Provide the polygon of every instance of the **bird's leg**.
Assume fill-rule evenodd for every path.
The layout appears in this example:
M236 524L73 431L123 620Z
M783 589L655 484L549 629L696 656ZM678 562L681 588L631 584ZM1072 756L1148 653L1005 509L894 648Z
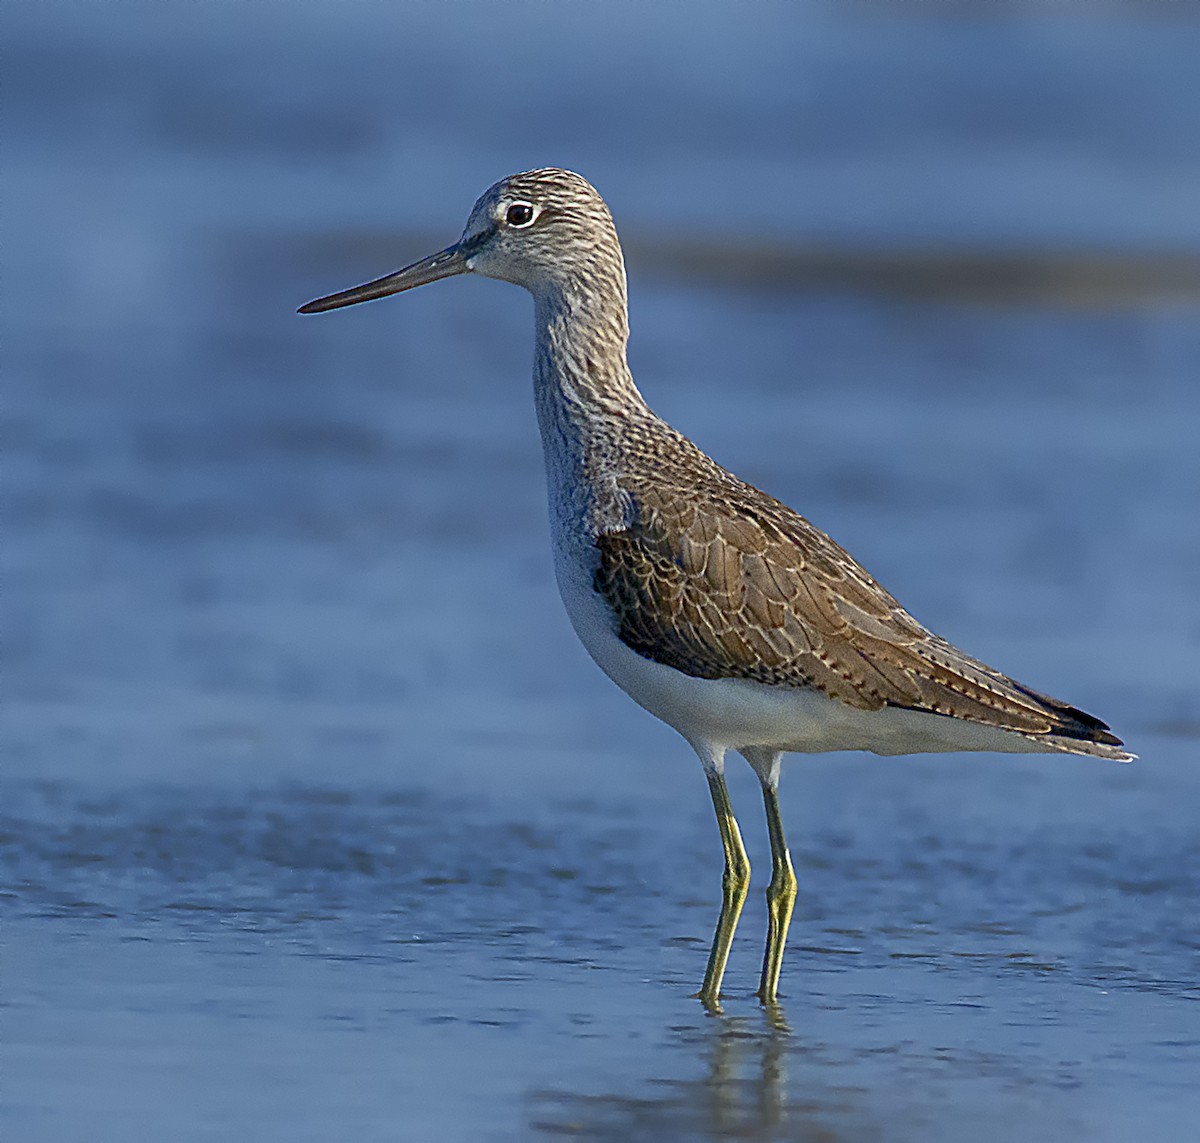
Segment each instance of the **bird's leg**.
M725 854L725 866L723 878L723 901L699 998L708 1008L718 1008L720 989L737 923L748 891L750 876L750 865L732 809L723 773L717 767L706 765L706 771Z
M777 764L768 775L761 774L765 807L772 854L773 872L770 884L766 892L769 918L768 934L758 995L764 1004L775 1004L786 938L797 892L797 882L790 858L780 815L777 790L778 786L778 769Z

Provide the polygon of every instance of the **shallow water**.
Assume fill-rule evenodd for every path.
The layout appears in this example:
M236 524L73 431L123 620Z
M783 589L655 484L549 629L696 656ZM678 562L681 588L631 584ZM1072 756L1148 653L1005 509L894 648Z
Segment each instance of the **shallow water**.
M0 854L4 947L0 1124L13 1139L654 1139L1189 1140L1200 1117L1200 832L1200 621L1195 604L1200 551L1200 333L1186 280L1128 266L1196 265L1197 25L1167 6L1151 19L1105 4L1087 19L888 17L878 7L768 6L769 26L700 5L685 34L664 14L599 24L541 6L292 5L287 23L240 4L65 6L7 5L8 205L6 339L5 696ZM518 291L467 280L316 320L293 316L300 301L387 270L454 238L475 194L501 173L550 160L579 166L601 186L630 237L634 372L654 407L728 465L829 529L931 627L1016 676L1104 716L1142 757L1134 766L1035 757L793 758L784 774L783 807L801 886L778 1014L753 1001L765 922L759 875L735 945L722 1017L695 1002L720 893L720 850L701 771L685 745L608 685L574 641L551 583L540 454L528 391L529 303ZM1105 289L974 287L1015 248L1038 255L1029 265L1105 265ZM755 783L743 766L730 781L756 872L770 867ZM929 259L975 267L959 286L904 289L905 267L927 282ZM588 43L565 83L560 50Z
M1150 815L1140 771L1062 761L1057 772L1026 764L885 763L851 760L791 774L789 814L801 887L782 1008L773 1021L751 998L765 916L756 898L747 909L722 1018L708 1016L690 996L702 972L718 874L698 773L677 799L507 802L416 790L303 786L255 792L148 788L88 798L60 785L23 789L5 819L6 878L18 886L7 920L9 1114L20 1137L74 1138L99 1114L113 1136L225 1138L252 1128L264 1138L519 1138L538 1133L620 1138L689 1138L735 1130L751 1137L874 1138L1132 1138L1149 1113L1164 1138L1186 1138L1195 1108L1197 844L1190 810ZM1082 786L1088 806L1057 812ZM69 1108L50 1096L65 1083L72 1093Z

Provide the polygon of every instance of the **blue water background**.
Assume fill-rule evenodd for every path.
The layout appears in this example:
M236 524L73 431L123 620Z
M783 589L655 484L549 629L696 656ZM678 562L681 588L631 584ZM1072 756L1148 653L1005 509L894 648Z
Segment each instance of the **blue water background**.
M0 1131L13 1140L435 1139L1192 1140L1200 1117L1200 300L1188 283L1200 258L1200 17L1188 4L855 4L112 3L12 0L4 6L4 632ZM456 238L475 196L502 174L547 163L578 168L605 193L628 244L635 374L651 405L720 460L827 528L929 626L1022 680L1104 716L1142 757L1132 767L1072 758L827 756L789 761L781 797L802 889L785 966L783 1019L769 1020L752 998L766 914L756 887L734 950L723 1018L694 1002L719 898L720 851L704 781L689 748L610 686L575 642L552 586L540 451L529 395L530 301L514 288L465 279L323 318L295 317L299 302L391 270ZM756 872L770 867L755 782L736 767L730 781ZM988 296L1015 258L1019 286Z

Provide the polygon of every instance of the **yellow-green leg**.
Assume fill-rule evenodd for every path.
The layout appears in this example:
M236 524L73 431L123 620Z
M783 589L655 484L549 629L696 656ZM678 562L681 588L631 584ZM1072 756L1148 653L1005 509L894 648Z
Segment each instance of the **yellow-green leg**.
M758 995L764 1003L772 1004L776 1001L787 933L797 893L797 883L786 842L779 810L777 790L774 781L763 781L763 791L773 864L772 878L766 894L769 920L768 934Z
M720 989L736 927L747 895L750 879L750 865L732 809L723 773L706 767L709 784L725 854L725 866L723 878L723 901L699 998L710 1008L718 1007Z

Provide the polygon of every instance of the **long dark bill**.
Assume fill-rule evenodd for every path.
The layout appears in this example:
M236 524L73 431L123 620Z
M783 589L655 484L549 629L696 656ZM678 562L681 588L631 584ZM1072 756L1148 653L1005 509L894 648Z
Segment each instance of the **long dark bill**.
M356 287L313 300L299 308L298 314L318 313L380 298L438 280L467 272L467 255L459 243L423 259L401 270Z

